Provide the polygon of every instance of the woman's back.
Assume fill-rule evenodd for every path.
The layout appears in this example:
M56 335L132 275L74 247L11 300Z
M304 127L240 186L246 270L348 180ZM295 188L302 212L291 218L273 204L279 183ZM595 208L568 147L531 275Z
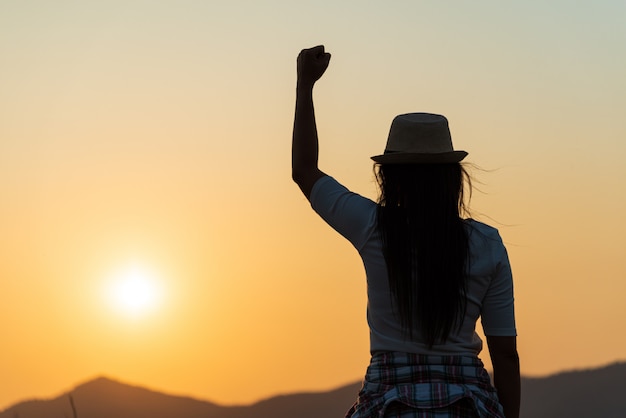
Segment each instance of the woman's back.
M313 188L310 201L313 209L335 229L353 244L362 258L366 273L368 288L368 323L370 327L370 349L372 353L383 351L395 351L422 354L477 356L482 348L482 342L475 333L475 324L482 312L483 327L487 335L515 335L511 271L506 250L496 229L474 220L464 221L469 243L469 255L466 296L467 302L463 323L460 329L453 329L445 344L436 344L431 347L418 332L409 340L397 315L389 284L386 261L384 256L380 230L377 226L377 203L348 190L330 177L324 177L317 182Z

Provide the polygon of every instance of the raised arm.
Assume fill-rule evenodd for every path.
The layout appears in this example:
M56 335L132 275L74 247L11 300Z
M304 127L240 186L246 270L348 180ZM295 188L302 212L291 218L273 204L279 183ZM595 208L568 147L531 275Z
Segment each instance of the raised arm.
M519 358L516 346L516 336L487 336L487 342L493 367L494 381L494 385L497 391L500 402L504 410L504 415L508 418L518 418L520 411L521 392L520 387L520 371Z
M318 179L325 175L318 167L318 138L314 110L312 93L315 82L323 75L329 64L330 54L325 52L323 46L318 46L302 50L297 58L297 75L296 104L292 143L292 177L308 200L313 186Z

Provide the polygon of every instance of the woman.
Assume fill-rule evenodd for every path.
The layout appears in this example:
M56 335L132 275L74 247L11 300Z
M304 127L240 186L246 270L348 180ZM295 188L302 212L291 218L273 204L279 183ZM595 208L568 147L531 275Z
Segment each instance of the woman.
M402 115L394 118L384 154L372 158L376 163L380 195L377 203L349 191L317 168L318 142L312 95L313 86L326 70L331 57L322 46L303 50L298 57L298 83L292 149L292 176L319 215L354 245L363 259L367 277L371 360L359 398L345 417L518 417L520 400L519 358L517 354L511 271L506 250L496 229L471 219L463 219L463 186L468 177L459 162L468 154L453 149L447 121L443 116L421 113ZM480 316L494 368L494 388L478 356L483 343L473 330Z

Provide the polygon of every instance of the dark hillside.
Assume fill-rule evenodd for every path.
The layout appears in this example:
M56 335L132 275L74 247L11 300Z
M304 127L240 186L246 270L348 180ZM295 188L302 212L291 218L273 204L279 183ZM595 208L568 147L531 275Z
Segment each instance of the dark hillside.
M360 387L360 383L351 384L328 392L291 394L273 397L248 406L223 406L187 397L168 395L101 377L78 386L71 392L80 418L290 418L330 418L334 417L341 418L354 400ZM522 378L522 417L529 418L586 418L590 417L617 418L626 418L626 397L623 392L626 387L626 363L617 363L602 368L562 373L542 378ZM69 398L70 392L53 399L28 401L17 404L0 413L0 418L72 418L72 412Z

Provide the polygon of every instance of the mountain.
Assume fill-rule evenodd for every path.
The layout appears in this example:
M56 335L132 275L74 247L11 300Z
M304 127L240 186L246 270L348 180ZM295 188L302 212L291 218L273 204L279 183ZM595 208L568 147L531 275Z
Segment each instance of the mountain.
M561 373L543 378L522 378L522 416L529 418L554 418L564 417L575 418L582 417L615 418L626 418L626 397L624 393L626 386L626 361L599 368Z
M187 397L169 395L147 389L126 384L104 377L100 377L77 387L69 392L51 400L31 400L19 403L0 413L0 418L73 418L71 401L73 401L79 418L232 418L287 417L312 418L342 416L354 400L360 387L360 383L355 383L332 391L320 393L301 393L278 396L246 406L222 406L212 403Z
M159 418L174 417L211 417L224 408L211 403L190 398L167 395L142 388L128 385L107 378L101 377L78 386L72 391L50 400L33 400L20 403L0 413L1 418L69 418L73 417L69 394L74 402L79 418L85 418L90 417L97 418L149 417Z
M0 418L73 418L71 402L73 400L79 418L294 418L342 417L354 400L360 387L360 383L351 384L328 392L291 394L273 397L247 406L224 406L188 397L168 395L143 388L129 385L104 377L100 377L78 386L70 392L49 400L32 400L19 403L0 413ZM626 363L617 363L602 368L567 372L541 378L522 378L523 399L522 404L522 418L572 418L585 417L626 418L626 397L622 393L626 385Z

